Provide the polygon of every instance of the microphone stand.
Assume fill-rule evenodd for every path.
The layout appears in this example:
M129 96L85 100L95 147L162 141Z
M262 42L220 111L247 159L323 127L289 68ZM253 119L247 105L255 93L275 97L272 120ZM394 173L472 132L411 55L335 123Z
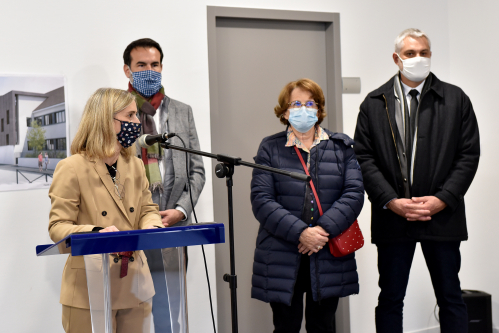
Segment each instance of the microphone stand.
M192 154L199 155L215 159L221 163L217 164L215 168L215 173L218 178L226 178L226 182L228 197L229 233L230 259L230 274L224 274L223 280L229 283L229 287L231 292L231 309L232 333L238 333L237 302L237 295L236 291L237 285L237 276L235 272L234 228L233 219L233 196L232 194L234 167L240 165L263 170L284 175L306 182L310 181L311 177L305 174L287 171L243 161L241 158L220 154L214 154L183 147L173 145L167 142L162 142L161 147L165 149L172 149L186 152Z

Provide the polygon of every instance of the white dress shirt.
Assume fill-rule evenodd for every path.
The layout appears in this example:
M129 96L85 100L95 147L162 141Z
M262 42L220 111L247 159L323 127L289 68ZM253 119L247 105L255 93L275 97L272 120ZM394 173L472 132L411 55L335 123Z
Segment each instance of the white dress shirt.
M417 87L413 88L408 86L404 83L401 80L401 83L403 87L404 93L409 111L409 115L411 114L412 110L410 110L411 100L412 102L412 96L408 93L412 90L415 89L417 90L419 94L417 95L418 103L419 103L422 91L425 81L425 80L422 82Z

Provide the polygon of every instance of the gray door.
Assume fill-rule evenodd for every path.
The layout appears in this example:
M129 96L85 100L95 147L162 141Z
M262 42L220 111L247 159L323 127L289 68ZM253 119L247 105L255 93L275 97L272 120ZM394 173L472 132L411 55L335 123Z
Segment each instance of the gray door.
M285 130L285 126L280 123L273 110L277 103L279 93L286 83L301 78L309 78L316 81L327 93L326 49L326 22L295 21L218 17L216 21L216 66L210 66L210 70L216 70L216 78L216 87L210 86L210 90L216 90L217 108L211 110L212 152L241 157L245 161L252 162L261 140L265 137ZM245 333L262 332L273 332L271 309L269 305L260 301L251 299L251 278L256 236L259 225L251 210L250 197L250 185L252 169L242 166L237 166L234 175L234 222L238 305L239 332ZM229 259L228 232L227 231L226 244L216 246L218 313L219 332L226 333L231 332L231 314L229 285L221 280L222 274L230 272ZM215 222L224 222L228 227L227 206L227 191L225 181L214 177L213 181ZM328 128L326 119L323 124Z

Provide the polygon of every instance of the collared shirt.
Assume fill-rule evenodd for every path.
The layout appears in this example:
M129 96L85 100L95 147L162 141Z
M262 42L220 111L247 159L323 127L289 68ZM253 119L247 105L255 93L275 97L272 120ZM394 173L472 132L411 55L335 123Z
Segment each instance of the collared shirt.
M410 110L411 100L412 102L412 96L408 93L412 90L415 89L417 90L419 94L417 96L418 102L420 101L422 90L424 86L426 80L425 80L418 85L418 86L414 88L410 87L404 83L400 80L407 103L408 110L410 115L412 110ZM412 157L411 155L412 162L412 166L410 178L411 179L411 183L412 185L413 177L413 172L412 172L414 165L414 161L415 151L414 149ZM383 207L383 209L387 209L387 205L396 198L389 200Z
M287 133L287 141L285 146L288 147L296 146L304 151L308 153L307 162L307 168L310 168L310 150L324 140L329 140L329 135L325 132L321 126L317 125L315 129L315 135L314 140L309 150L300 140L294 133L290 125L288 128Z
M403 84L402 80L400 81L402 85L409 110L409 115L411 114L412 110L410 110L410 106L412 98L412 96L408 93L412 90L415 89L417 90L419 94L418 93L417 98L419 103L423 87L426 80L424 80L421 84L414 88L410 87L404 83Z
M156 127L156 129L159 135L162 131L162 125L160 121L160 115L163 104L163 100L162 100L154 116L153 117ZM164 179L165 169L164 164L162 161L158 160L159 167L160 171L161 178L162 180Z

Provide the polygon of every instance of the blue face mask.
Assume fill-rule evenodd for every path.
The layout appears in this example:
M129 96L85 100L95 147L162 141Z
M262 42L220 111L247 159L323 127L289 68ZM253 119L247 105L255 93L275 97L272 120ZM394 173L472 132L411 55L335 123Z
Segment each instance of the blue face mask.
M140 136L141 128L141 123L136 123L118 120L119 119L114 118L115 120L120 121L121 125L121 129L117 136L118 141L122 146L123 148L127 148L131 146L136 140Z
M288 121L298 132L303 133L307 132L315 125L318 120L317 113L318 110L313 108L306 108L304 105L300 108L291 108L289 117Z
M131 84L135 90L145 97L149 97L157 93L161 88L161 81L162 77L161 73L151 70L144 70L146 71L131 72L132 76Z

